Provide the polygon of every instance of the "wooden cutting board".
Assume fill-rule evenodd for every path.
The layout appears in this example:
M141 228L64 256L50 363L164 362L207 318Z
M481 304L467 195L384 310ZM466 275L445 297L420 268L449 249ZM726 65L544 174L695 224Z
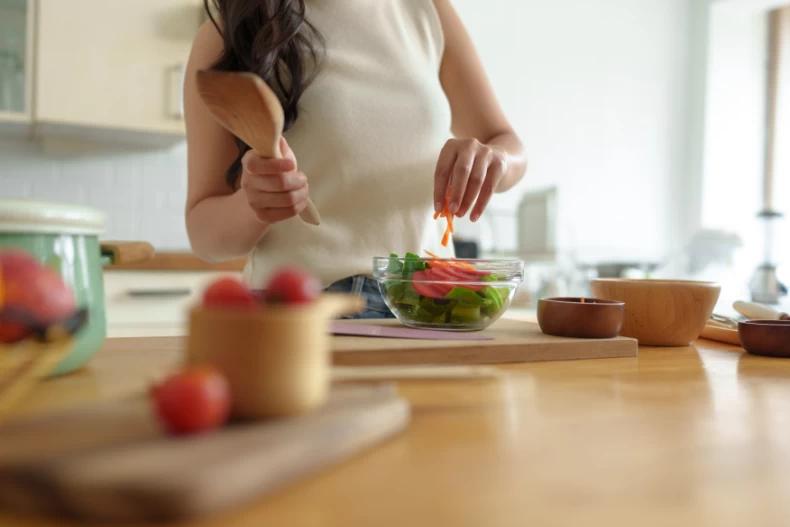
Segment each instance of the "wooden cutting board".
M267 493L299 477L341 460L403 429L409 421L409 407L389 385L349 385L335 387L327 407L306 416L284 420L232 425L220 431L191 438L174 438L163 435L145 399L118 401L85 407L54 415L43 415L9 423L0 428L0 505L21 512L29 511L104 522L121 521L180 520L214 512Z
M620 337L609 339L577 339L551 336L543 334L536 323L501 319L483 333L494 337L487 341L457 341L417 340L335 336L332 341L334 364L348 366L438 364L489 364L540 361L627 357L637 357L639 345L635 339ZM360 324L399 324L395 321L363 321L353 321Z

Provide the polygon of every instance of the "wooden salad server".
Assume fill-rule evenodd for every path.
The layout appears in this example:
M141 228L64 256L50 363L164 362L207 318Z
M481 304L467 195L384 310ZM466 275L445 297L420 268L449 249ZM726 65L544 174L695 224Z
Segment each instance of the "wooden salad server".
M246 72L222 72L207 70L197 71L197 85L200 96L218 122L229 131L242 140L261 156L269 158L281 158L280 140L284 122L284 113L278 98L265 82L257 74ZM320 225L320 214L309 197L307 206L299 215L307 224Z

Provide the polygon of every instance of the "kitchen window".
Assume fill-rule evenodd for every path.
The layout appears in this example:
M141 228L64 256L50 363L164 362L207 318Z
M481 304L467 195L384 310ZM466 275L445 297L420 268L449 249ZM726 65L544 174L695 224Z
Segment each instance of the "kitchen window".
M768 54L769 81L767 109L769 113L768 128L773 130L773 134L769 133L767 137L766 160L770 169L767 173L772 176L771 193L770 199L774 209L785 214L785 232L790 212L790 145L790 92L790 5L770 12L770 22ZM780 252L779 256L785 264L790 264L790 244L781 242L786 241L786 237L777 240Z
M760 264L770 257L778 266L779 279L790 283L790 246L787 242L790 207L790 120L790 3L774 10L767 10L756 3L736 2L716 2L711 4L707 58L704 159L701 222L702 228L714 231L720 240L740 239L740 248L733 253L733 261L723 265L718 276L710 277L724 282L723 297L747 298L748 284ZM765 222L757 214L767 209L784 213L785 219L771 221L774 230L770 256L766 250Z

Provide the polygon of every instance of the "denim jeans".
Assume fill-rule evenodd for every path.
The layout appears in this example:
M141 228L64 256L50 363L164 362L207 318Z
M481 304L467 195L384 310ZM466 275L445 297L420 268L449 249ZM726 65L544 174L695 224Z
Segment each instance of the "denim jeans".
M382 297L376 280L370 277L362 275L358 275L343 279L332 284L326 290L327 292L344 293L349 293L357 295L363 298L367 304L365 310L354 315L342 317L348 319L372 319L395 318L391 311L387 306Z

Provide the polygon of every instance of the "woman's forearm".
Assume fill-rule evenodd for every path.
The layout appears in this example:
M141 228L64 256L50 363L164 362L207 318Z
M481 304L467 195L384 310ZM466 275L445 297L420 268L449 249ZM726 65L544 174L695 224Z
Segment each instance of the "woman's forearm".
M498 193L505 192L517 184L522 178L526 172L527 164L526 157L523 145L516 134L512 132L506 132L497 135L490 139L486 142L489 146L505 152L507 159L507 170L505 175L500 181L495 190Z
M209 261L220 261L247 256L268 230L269 225L259 220L249 205L243 191L238 191L233 194L222 196L215 196L204 199L193 206L186 215L187 230L193 251L200 257Z

